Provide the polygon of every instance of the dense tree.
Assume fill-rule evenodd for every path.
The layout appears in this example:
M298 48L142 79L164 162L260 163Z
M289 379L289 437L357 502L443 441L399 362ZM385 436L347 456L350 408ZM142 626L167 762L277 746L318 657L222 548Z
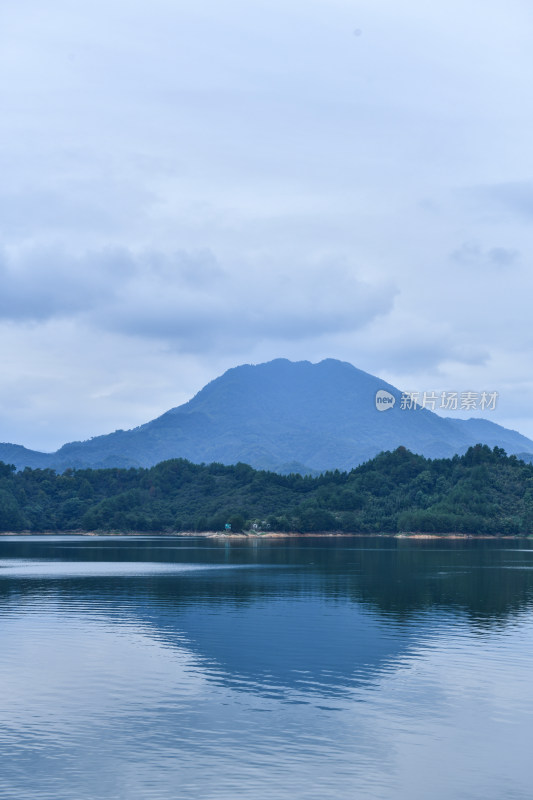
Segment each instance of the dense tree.
M402 448L382 454L348 473L333 471L314 477L257 471L242 463L230 466L220 464L196 465L182 459L167 460L150 469L69 470L60 475L49 469L26 469L17 473L13 467L0 462L0 531L110 530L156 532L223 530L227 522L235 532L256 526L253 530L375 532L414 531L500 534L533 533L533 467L499 449L476 444L463 455L447 459L430 460Z

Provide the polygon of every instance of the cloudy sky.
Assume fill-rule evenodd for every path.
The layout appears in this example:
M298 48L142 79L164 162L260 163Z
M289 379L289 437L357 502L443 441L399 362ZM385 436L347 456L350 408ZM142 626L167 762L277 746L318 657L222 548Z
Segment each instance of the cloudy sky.
M408 390L499 391L499 405L489 418L533 436L532 305L533 293L533 171L531 82L533 74L533 7L530 0L450 0L425 4L414 0L246 0L104 0L83 3L72 0L3 0L0 9L0 439L50 451L67 441L138 425L183 402L228 367L283 357L312 360L338 357Z

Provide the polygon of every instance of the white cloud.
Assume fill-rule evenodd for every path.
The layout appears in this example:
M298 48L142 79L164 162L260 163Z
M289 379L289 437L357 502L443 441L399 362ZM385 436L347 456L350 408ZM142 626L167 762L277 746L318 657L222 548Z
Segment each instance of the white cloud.
M140 337L156 338L184 352L200 352L214 348L222 353L229 349L242 351L243 343L252 343L259 338L272 340L313 339L327 333L360 329L377 316L390 311L395 293L393 286L370 285L362 281L346 265L329 262L279 267L263 264L242 264L231 270L222 268L210 251L165 253L147 250L136 253L118 248L89 252L82 257L70 256L61 250L49 248L41 250L35 248L12 257L4 253L0 263L0 279L3 290L0 302L0 318L34 322L56 318L82 319L87 325Z
M71 439L75 428L97 432L139 421L159 404L133 400L154 377L150 353L161 375L153 389L168 406L178 402L175 374L191 390L235 363L285 356L314 360L335 355L399 383L475 380L513 392L531 371L530 297L532 177L529 173L531 116L529 96L531 8L524 0L437 4L361 2L356 9L345 0L214 4L211 0L176 4L170 1L73 4L65 0L22 0L3 9L0 33L0 243L0 314L5 348L10 350L3 385L16 386L22 370L31 380L32 412L10 433L15 412L8 397L2 402L0 438L38 442L44 413L52 415L55 440ZM40 340L46 341L54 379L69 365L52 411ZM67 405L68 381L99 397L98 403ZM120 401L116 375L142 351ZM86 337L101 354L101 365L86 366Z

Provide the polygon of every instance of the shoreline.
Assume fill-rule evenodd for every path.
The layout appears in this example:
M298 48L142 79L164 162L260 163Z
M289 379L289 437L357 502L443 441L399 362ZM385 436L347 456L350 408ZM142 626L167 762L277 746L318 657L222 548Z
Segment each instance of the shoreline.
M437 539L464 540L477 539L481 540L518 539L533 538L533 533L523 534L468 534L456 532L446 533L401 532L391 533L323 532L277 532L273 531L262 533L253 532L233 533L210 531L197 532L191 531L172 532L112 531L87 531L73 530L71 531L0 531L0 537L6 536L13 537L51 536L124 537L196 537L221 540L248 540L255 541L267 539L316 538L390 538L412 540L432 540Z

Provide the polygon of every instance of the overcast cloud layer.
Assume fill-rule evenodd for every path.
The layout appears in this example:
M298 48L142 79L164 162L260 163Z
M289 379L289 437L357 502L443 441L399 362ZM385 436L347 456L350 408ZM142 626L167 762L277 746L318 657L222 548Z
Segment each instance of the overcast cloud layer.
M184 401L228 367L282 356L294 359L342 358L407 390L499 391L501 401L489 418L533 436L533 336L531 332L533 193L531 77L533 73L533 6L525 0L430 3L388 0L231 3L118 0L83 4L62 0L22 0L0 6L0 439L52 450L66 441L137 425Z

